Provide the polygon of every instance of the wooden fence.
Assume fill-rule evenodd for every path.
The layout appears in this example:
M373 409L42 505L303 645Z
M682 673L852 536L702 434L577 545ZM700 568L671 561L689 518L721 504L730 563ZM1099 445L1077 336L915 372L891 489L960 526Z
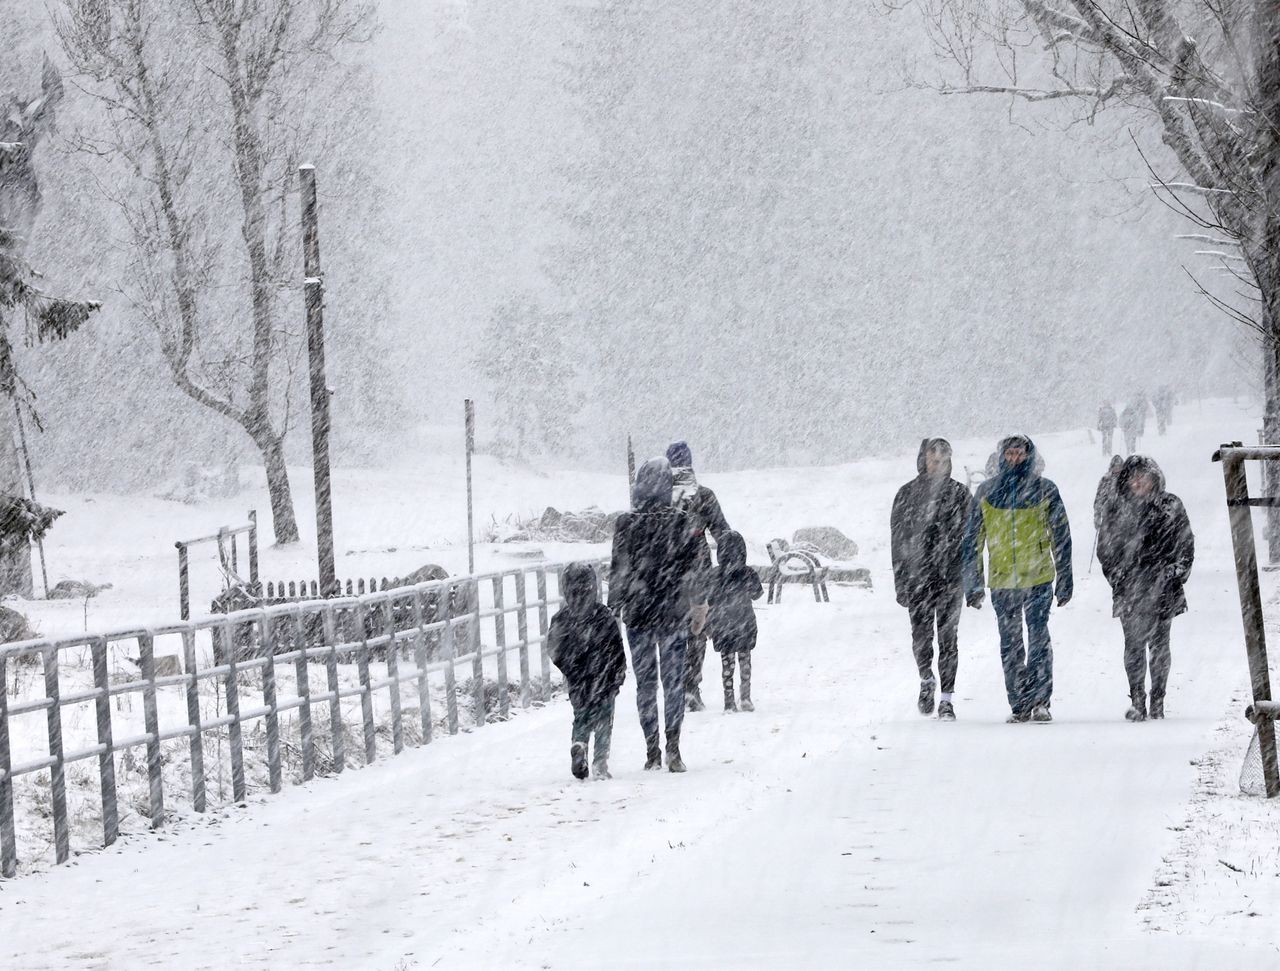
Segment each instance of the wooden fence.
M342 699L359 697L365 764L378 756L374 697L385 692L393 754L405 746L403 685L414 685L423 744L432 741L433 719L428 685L431 674L443 678L446 728L451 735L459 730L455 668L469 663L475 724L484 725L490 713L485 701L485 658L496 661L497 718L510 714L508 655L518 652L519 706L528 707L531 696L531 647L539 646L541 678L550 682L550 661L543 649L552 606L558 603L560 565L531 567L494 574L435 581L353 597L279 604L156 627L19 642L0 646L0 877L17 874L14 779L47 770L56 861L65 862L71 853L65 770L69 764L96 758L102 814L102 845L111 845L119 835L115 755L145 746L150 827L161 827L166 815L161 743L171 739L188 738L192 809L203 813L207 806L204 735L224 731L228 742L233 800L242 802L247 794L242 733L250 722L265 725L267 782L272 793L282 791L281 714L296 711L303 781L317 774L312 719L329 719L334 772L345 768ZM41 712L46 715L47 755L11 765L11 729L16 718ZM80 704L96 708L96 743L70 751L63 741L63 710ZM43 696L10 700L7 691L9 668L38 659L43 671ZM128 694L142 695L143 731L120 737L111 701ZM91 659L92 687L66 691L59 667L70 651ZM109 675L108 652L136 648L139 679L113 682ZM160 725L158 697L165 688L185 695L185 719L165 729ZM181 646L182 673L157 677L156 646L163 639ZM210 719L201 714L201 682L215 682L225 698L225 714ZM245 673L260 671L261 698L241 697L246 685ZM250 628L259 648L250 659L234 646ZM294 693L280 698L277 687L291 669ZM355 683L343 686L338 666L358 674ZM365 619L372 615L383 619L382 632L371 631ZM413 625L397 630L406 611L412 612ZM481 635L488 621L492 623L490 645ZM383 656L376 671L371 663L375 650ZM548 576L557 581L555 598L549 592ZM308 630L323 632L314 644Z

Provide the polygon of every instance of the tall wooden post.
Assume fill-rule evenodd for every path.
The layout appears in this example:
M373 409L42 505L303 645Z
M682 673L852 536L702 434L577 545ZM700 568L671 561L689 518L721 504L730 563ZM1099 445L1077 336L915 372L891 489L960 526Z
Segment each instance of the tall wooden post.
M474 450L475 415L473 399L464 399L464 408L466 469L467 523L468 558L468 573L473 576L475 572L474 549L473 509L472 458Z
M1252 524L1251 505L1244 462L1245 456L1228 445L1221 450L1227 501L1253 698L1255 703L1272 701L1256 550ZM1278 768L1274 718L1261 718L1257 722L1266 792L1269 799L1280 795L1280 772Z
M30 456L26 440L25 431L18 398L14 396L13 400L19 445L29 491L29 497L34 504L37 500ZM47 599L49 590L46 561L42 537L37 542L45 598Z
M632 438L628 434L627 441L627 460L628 488L635 483L635 455L632 442Z
M299 168L302 197L302 218L305 298L310 369L310 390L312 418L313 468L315 491L318 569L322 596L329 596L338 592L334 551L329 450L330 412L325 366L323 315L323 287L320 265L317 197L314 165L306 164Z

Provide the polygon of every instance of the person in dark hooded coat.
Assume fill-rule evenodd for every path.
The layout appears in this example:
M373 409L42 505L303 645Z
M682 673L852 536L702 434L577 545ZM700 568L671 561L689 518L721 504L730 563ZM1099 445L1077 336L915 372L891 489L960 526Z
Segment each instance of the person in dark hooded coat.
M757 640L757 625L752 602L762 595L763 589L759 576L746 562L746 545L741 535L731 530L722 534L717 546L718 566L714 572L709 595L710 608L709 629L715 651L721 653L725 711L740 710L734 694L734 677L735 657L740 671L740 705L742 711L755 711L751 696L751 654Z
M609 608L620 615L626 627L636 685L638 711L647 749L646 769L661 768L657 690L659 675L662 683L668 768L674 772L686 771L678 748L684 711L685 655L693 605L706 604L705 580L699 545L705 546L690 515L672 506L672 471L666 458L654 458L638 469L632 495L633 511L620 515L615 527L609 588Z
M1002 440L997 450L1000 456L999 473L979 486L971 506L964 538L965 596L970 607L981 608L989 584L997 618L1007 697L1011 710L1009 722L1049 722L1053 680L1052 650L1048 621L1055 594L1058 606L1065 606L1073 597L1072 544L1067 512L1055 483L1038 474L1034 442L1019 434ZM988 551L989 571L983 575L983 547Z
M917 458L917 476L898 489L891 510L891 552L897 601L910 612L913 651L921 681L917 707L922 714L933 714L937 681L942 682L938 716L944 720L954 720L953 695L958 663L957 629L963 604L963 539L971 498L968 488L951 477L953 449L944 438L923 439ZM938 679L934 677L934 631L937 637Z
M1097 425L1102 437L1102 448L1103 454L1111 454L1114 432L1118 423L1117 414L1111 402L1107 401L1100 406Z
M1163 718L1167 681L1171 662L1170 637L1172 619L1188 609L1184 589L1194 561L1194 536L1182 501L1166 490L1164 475L1155 461L1147 456L1135 455L1127 458L1118 475L1118 499L1111 507L1099 541L1099 560L1113 593L1113 615L1121 620L1125 645L1124 660L1131 702L1125 717L1132 721ZM1150 674L1149 708L1147 689L1148 667Z
M595 739L592 767L595 778L609 778L608 764L616 695L625 680L626 662L623 641L617 620L608 608L599 602L598 578L593 568L583 563L571 563L562 571L560 583L563 606L551 620L547 638L548 656L564 676L573 712L571 739L571 772L578 780L587 778L588 743L593 734Z
M707 486L698 482L694 471L691 449L685 441L675 441L667 448L666 456L672 468L673 482L673 505L690 516L700 539L699 554L701 568L709 581L713 569L710 550L706 541L708 537L718 544L729 527L715 493ZM700 692L708 635L703 625L705 621L696 604L686 652L685 694L687 710L697 712L705 708Z

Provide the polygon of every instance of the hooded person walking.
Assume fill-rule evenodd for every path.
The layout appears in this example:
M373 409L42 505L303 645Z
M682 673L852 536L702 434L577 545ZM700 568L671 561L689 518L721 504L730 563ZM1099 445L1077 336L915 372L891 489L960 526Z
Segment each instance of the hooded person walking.
M968 488L951 477L952 447L944 438L923 439L917 459L917 476L898 489L891 510L891 550L897 602L909 611L913 651L921 681L918 708L922 715L933 714L938 680L942 691L937 713L941 720L955 720L953 695L958 663L957 631L963 600L963 540L971 499ZM938 678L933 671L936 629Z
M598 579L593 568L583 563L571 563L562 571L560 583L563 606L551 620L547 638L548 657L564 675L573 713L571 736L571 771L575 778L584 779L588 776L588 744L594 734L594 756L591 761L593 775L600 780L610 778L608 764L616 696L625 679L626 663L623 641L616 618L599 600Z
M676 441L667 448L666 457L672 468L673 482L673 504L692 518L699 540L699 563L706 582L710 582L712 570L711 554L706 539L708 535L718 544L730 529L714 491L699 483L694 472L691 450L685 441ZM705 627L705 608L695 604L694 619L700 628L696 633L691 626L686 654L685 693L688 711L702 711L705 707L700 692L708 636Z
M734 696L734 676L735 658L740 671L740 709L752 713L754 707L751 697L751 655L757 640L757 625L752 602L762 595L763 589L759 576L746 563L746 543L738 532L728 531L722 535L717 548L719 562L709 592L710 611L709 626L714 648L721 656L725 712L739 711L739 703Z
M967 604L980 609L989 584L998 625L1007 698L1011 711L1008 722L1051 721L1052 651L1048 622L1055 591L1059 607L1068 604L1073 594L1071 534L1066 510L1056 485L1035 470L1036 449L1030 439L1021 435L1004 438L997 449L1001 457L997 476L982 483L973 499L964 536L964 562ZM983 549L988 552L989 572L984 574Z
M614 530L608 607L623 618L636 679L637 705L647 751L646 769L661 768L657 690L660 678L662 686L668 768L673 772L685 772L679 746L684 707L685 656L693 606L706 603L705 578L699 547L705 547L690 516L672 506L673 480L670 465L664 457L647 460L638 470L632 493L632 511L620 515Z
M1113 593L1113 615L1121 621L1124 637L1124 663L1129 684L1130 706L1125 716L1130 721L1162 718L1171 659L1170 640L1172 618L1188 610L1184 589L1194 561L1194 537L1182 500L1166 490L1164 475L1155 461L1147 456L1135 455L1128 457L1117 476L1117 500L1110 506L1099 532L1099 560ZM1148 667L1150 675L1149 708L1147 688Z

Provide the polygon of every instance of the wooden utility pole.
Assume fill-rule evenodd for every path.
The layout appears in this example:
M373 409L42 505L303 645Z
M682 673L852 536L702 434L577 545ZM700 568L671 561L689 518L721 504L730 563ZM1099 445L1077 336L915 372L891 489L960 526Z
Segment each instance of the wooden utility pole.
M323 286L320 265L317 192L314 165L306 164L299 168L302 197L302 220L304 267L304 286L310 370L310 391L312 418L313 469L315 492L318 567L322 597L337 593L333 531L329 450L330 415L329 408L329 390L326 381L323 316Z
M628 488L635 483L635 455L631 437L628 433L627 440L627 464Z
M475 416L473 399L464 399L466 488L467 508L468 573L472 575L475 573L474 546L472 466L472 457L474 449Z
M37 501L30 457L25 434L24 424L21 413L18 399L15 395L13 401L21 455L26 475L30 498L33 503ZM47 599L49 590L46 561L42 537L37 541L45 599Z

